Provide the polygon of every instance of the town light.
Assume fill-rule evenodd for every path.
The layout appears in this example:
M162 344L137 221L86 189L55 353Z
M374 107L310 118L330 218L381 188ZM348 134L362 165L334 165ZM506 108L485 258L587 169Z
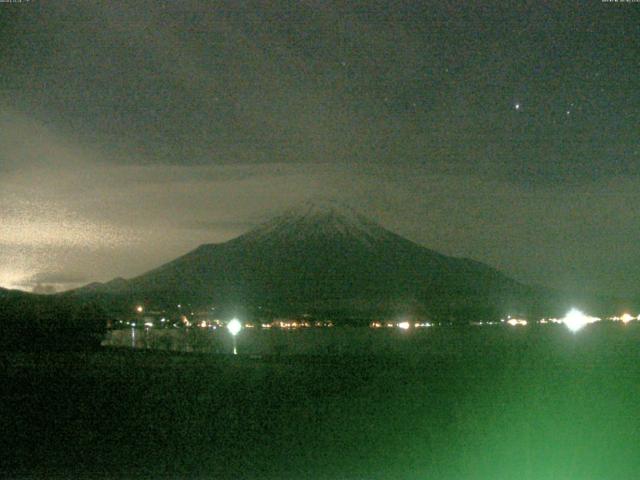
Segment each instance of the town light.
M587 316L582 312L576 309L571 309L567 314L562 320L565 325L573 332L577 332L589 323L593 321L593 319Z
M144 309L142 305L138 305L136 308L136 312L138 313L142 313L144 310Z
M237 334L241 331L242 325L238 319L235 318L228 322L227 327L228 330L232 336L233 340L233 354L237 356L237 343L236 338Z
M525 326L528 324L527 320L522 319L510 318L507 322L509 325L514 326Z
M235 318L228 322L227 327L229 331L234 337L239 333L242 328L240 321Z

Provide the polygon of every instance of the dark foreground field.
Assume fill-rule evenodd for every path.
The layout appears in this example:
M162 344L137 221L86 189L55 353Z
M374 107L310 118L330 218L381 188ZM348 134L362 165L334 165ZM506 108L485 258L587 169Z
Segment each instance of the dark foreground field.
M3 478L176 478L298 479L573 480L630 480L640 477L640 336L638 326L594 326L574 336L558 329L521 331L512 341L503 332L499 342L486 340L491 332L456 346L457 354L350 356L229 357L217 355L118 350L83 353L0 354L0 436L0 468Z

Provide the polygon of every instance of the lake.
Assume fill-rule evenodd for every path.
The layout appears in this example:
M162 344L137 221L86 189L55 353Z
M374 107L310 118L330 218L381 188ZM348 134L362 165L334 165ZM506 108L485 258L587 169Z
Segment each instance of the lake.
M640 472L640 332L638 325L604 324L590 325L575 335L560 327L438 327L413 331L359 329L342 327L289 331L242 331L238 337L239 356L229 355L232 345L227 332L190 339L196 331L153 331L145 341L137 330L134 350L127 343L127 331L113 331L108 341L125 348L106 348L97 352L0 353L0 382L7 387L0 392L0 474L11 479L65 478L84 479L166 479L349 480L631 480ZM149 348L156 340L171 348L201 350L188 353Z

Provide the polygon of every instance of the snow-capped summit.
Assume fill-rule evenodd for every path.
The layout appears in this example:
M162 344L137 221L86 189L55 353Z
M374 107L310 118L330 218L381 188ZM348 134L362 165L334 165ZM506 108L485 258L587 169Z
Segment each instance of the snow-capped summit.
M361 214L351 207L332 200L308 200L302 204L288 209L239 238L238 240L249 241L254 241L267 239L278 240L288 239L294 241L322 237L347 237L358 240L366 244L396 236Z

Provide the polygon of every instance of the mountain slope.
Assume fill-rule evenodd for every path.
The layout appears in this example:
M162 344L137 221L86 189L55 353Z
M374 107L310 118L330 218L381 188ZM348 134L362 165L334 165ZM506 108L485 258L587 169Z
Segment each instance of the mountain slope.
M133 279L125 281L121 279L102 285L93 284L77 292L81 294L106 295L164 305L189 302L195 305L228 304L251 306L264 305L274 312L328 311L368 312L387 311L411 307L436 317L456 317L468 315L494 316L504 310L529 307L534 290L479 262L446 256L416 244L389 231L351 210L328 205L307 204L278 216L247 233L225 243L203 245L175 260Z

